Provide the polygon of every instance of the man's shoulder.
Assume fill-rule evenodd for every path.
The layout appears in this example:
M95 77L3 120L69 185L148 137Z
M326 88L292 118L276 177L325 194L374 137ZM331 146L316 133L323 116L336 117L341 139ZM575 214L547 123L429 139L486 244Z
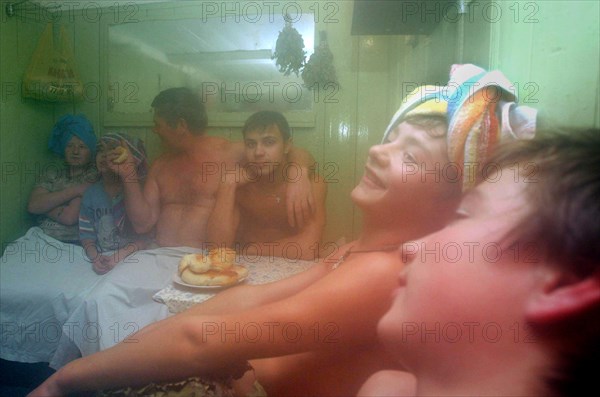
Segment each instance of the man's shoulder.
M212 137L215 139L214 144L220 151L226 152L230 154L235 155L243 154L244 148L244 144L240 141L232 141L224 138L218 137Z
M165 152L160 154L157 158L152 161L150 168L155 168L159 167L170 160L171 159L175 157L173 153L169 152Z
M232 141L222 137L216 136L202 136L197 142L197 150L204 152L208 152L213 155L216 155L224 159L233 159L238 162L245 155L243 143L239 141Z

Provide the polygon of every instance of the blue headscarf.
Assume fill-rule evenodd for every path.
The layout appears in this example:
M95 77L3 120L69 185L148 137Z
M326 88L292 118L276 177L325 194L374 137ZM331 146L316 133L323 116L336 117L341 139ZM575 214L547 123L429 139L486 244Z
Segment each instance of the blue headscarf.
M92 152L92 156L95 156L96 150L96 136L94 132L93 127L87 118L83 115L75 115L67 114L57 121L52 130L51 136L48 145L49 149L58 155L64 158L65 149L72 137L74 135L81 139L90 150Z

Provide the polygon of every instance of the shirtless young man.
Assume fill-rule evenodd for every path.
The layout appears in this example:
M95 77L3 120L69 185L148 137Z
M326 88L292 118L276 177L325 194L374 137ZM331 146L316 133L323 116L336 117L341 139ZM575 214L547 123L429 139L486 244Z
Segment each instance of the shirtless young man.
M243 143L231 142L225 139L206 135L207 117L204 107L199 97L188 88L172 88L163 91L153 100L154 118L154 131L160 138L167 150L152 165L143 187L138 180L131 158L115 170L125 182L125 200L127 213L137 233L149 233L155 226L157 243L161 246L186 246L202 248L207 240L207 222L215 202L215 198L222 176L239 166L245 157ZM304 217L309 218L312 201L310 186L308 169L312 162L311 155L296 149L293 160L302 168L303 172L300 179L289 184L286 199L289 224L302 224Z
M390 294L396 283L394 276L402 268L395 257L399 245L440 228L452 217L460 198L460 182L432 177L423 179L420 172L406 173L408 163L415 170L432 169L449 163L445 135L447 127L445 116L421 116L402 119L391 126L385 142L370 149L364 176L352 193L352 199L364 214L363 230L359 239L343 247L332 257L293 277L265 285L244 285L229 289L187 311L151 325L134 335L135 343L120 343L114 347L72 362L59 370L31 395L65 395L72 392L144 385L153 382L168 382L229 369L241 361L250 360L256 371L247 373L242 382L255 375L270 395L353 395L373 372L393 365L376 340L376 323L388 307Z
M316 174L312 181L312 190L315 200L314 214L300 227L291 227L287 220L287 212L283 201L289 184L287 180L298 175L298 169L288 161L288 154L293 145L288 122L281 113L272 111L262 111L254 114L247 120L242 130L244 138L246 157L249 162L239 173L229 173L222 180L218 191L216 203L210 219L208 229L209 241L221 245L232 247L236 246L243 255L253 255L285 257L289 259L313 259L318 256L318 249L325 221L326 184Z

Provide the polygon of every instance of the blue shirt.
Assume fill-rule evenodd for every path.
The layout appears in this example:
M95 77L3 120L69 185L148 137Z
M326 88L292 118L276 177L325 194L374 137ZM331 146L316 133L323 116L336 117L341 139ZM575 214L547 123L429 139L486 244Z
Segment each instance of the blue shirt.
M84 194L82 200L79 217L79 236L80 240L91 240L96 242L96 245L100 251L116 250L125 246L134 240L133 235L126 226L126 217L125 206L122 193L120 193L113 199L107 194L101 180L87 189Z

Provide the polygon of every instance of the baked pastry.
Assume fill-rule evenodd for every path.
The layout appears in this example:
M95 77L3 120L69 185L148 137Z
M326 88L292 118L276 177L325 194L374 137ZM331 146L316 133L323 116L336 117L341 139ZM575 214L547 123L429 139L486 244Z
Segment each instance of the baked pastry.
M210 251L208 255L198 254L190 254L186 255L180 260L178 268L178 273L182 281L188 284L199 286L227 286L232 285L247 277L248 271L245 267L234 264L236 254L234 250L227 248L218 248Z
M113 158L113 163L117 164L121 164L125 162L127 159L127 152L126 148L122 146L119 146L114 149L114 151L119 154L117 155L119 156L114 159Z
M210 258L202 254L189 254L184 256L181 260L179 264L178 273L181 275L186 268L189 268L192 272L197 273L202 273L207 271L211 269L211 262Z
M248 269L245 267L237 265L233 265L230 269L232 271L236 272L238 276L238 279L241 280L246 278L248 274Z
M236 255L236 251L230 248L216 248L209 251L209 255L213 270L225 270L231 268L235 259Z
M217 270L209 270L203 273L194 273L189 268L184 270L180 277L186 283L199 286L228 286L236 283L239 279L238 273L231 270L215 271Z

